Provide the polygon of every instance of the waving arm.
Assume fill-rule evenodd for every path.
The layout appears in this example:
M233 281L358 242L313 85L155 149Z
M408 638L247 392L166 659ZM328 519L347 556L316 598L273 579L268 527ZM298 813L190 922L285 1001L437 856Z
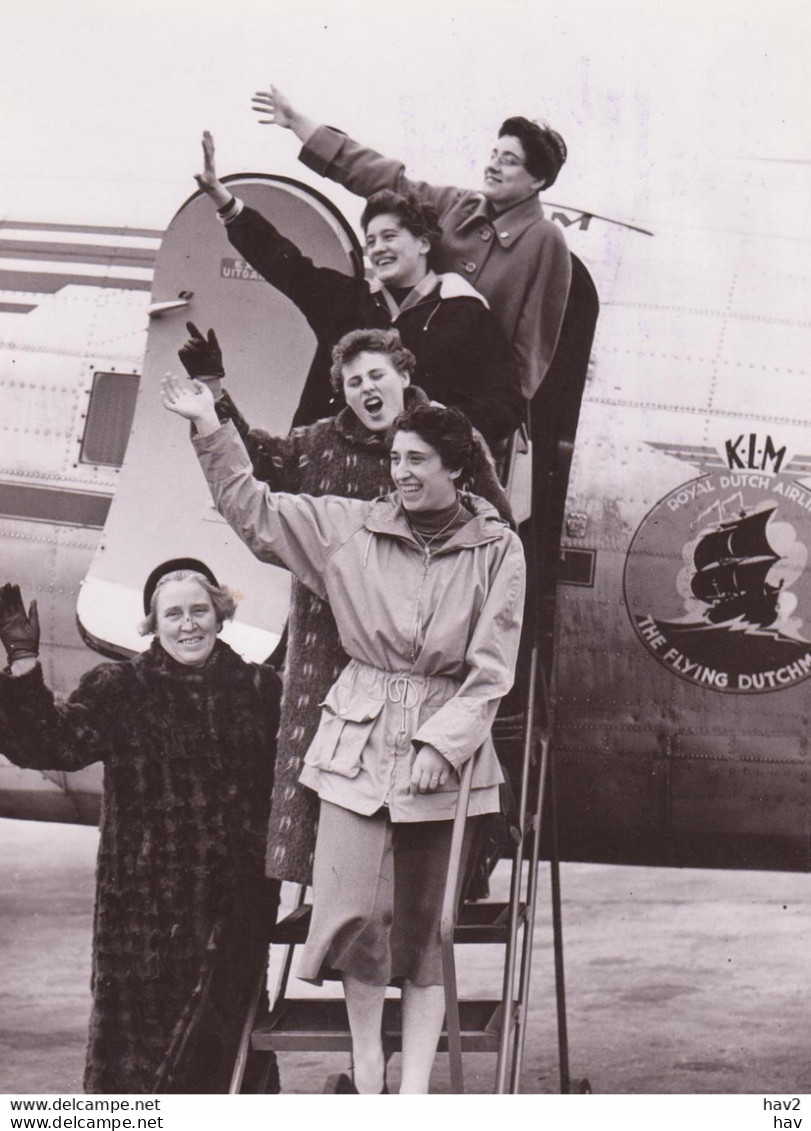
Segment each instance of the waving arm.
M345 134L329 126L318 126L311 135L298 157L308 168L340 184L351 192L366 198L383 189L391 189L404 195L413 194L435 206L441 215L451 207L463 193L462 189L452 186L438 186L406 176L404 164L398 160L385 157L373 149L359 144Z
M319 126L315 121L295 109L290 99L278 88L271 84L269 90L255 92L252 99L252 108L259 116L259 125L274 125L291 130L304 145Z
M215 148L213 136L206 129L202 136L203 162L203 172L195 175L195 179L201 191L207 194L218 209L225 207L233 201L233 196L217 177L215 163Z
M316 497L272 492L254 478L246 450L233 426L229 423L210 433L197 436L193 442L217 509L258 559L271 562L280 561L320 598L326 597L323 574L330 555L362 526L367 505L364 501L333 496Z
M27 768L72 771L109 758L114 738L117 691L122 665L104 664L85 674L78 687L64 703L58 703L44 681L41 667L37 664L32 670L20 675L0 674L0 748L5 756L16 765Z

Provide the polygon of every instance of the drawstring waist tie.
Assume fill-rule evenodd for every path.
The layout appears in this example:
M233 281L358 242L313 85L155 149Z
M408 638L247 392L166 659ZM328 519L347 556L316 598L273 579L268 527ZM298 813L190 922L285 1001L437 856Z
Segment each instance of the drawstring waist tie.
M393 672L352 659L339 677L337 682L368 695L402 707L402 730L407 728L408 713L426 702L434 703L438 707L456 693L462 681L448 676L434 675L423 675L412 672Z

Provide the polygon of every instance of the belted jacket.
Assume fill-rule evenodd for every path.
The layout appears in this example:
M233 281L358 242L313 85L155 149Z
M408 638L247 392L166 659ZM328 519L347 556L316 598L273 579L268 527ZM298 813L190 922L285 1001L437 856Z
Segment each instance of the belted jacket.
M490 216L482 193L451 186L437 186L407 178L402 162L384 157L329 126L320 126L300 152L300 160L312 170L339 183L352 192L365 197L386 188L402 193L413 193L437 207L443 235L437 258L438 270L459 273L486 297L497 320L515 352L522 392L530 399L540 386L554 354L571 284L571 256L559 227L545 218L537 194L495 217Z
M294 578L291 589L287 646L273 794L268 832L267 875L297 883L310 884L318 811L318 796L299 783L305 756L317 730L324 696L349 659L342 649L330 606ZM337 495L368 500L391 490L390 462L384 434L367 431L351 408L345 406L338 415L292 431L288 436L272 436L258 429L251 429L225 392L216 407L221 420L233 419L252 461L254 476L275 491L316 495ZM501 515L510 519L509 507L490 460L482 459L468 489L492 502ZM410 384L403 392L406 410L429 400L422 390Z
M250 460L232 423L193 441L218 510L259 559L284 562L314 594L329 600L349 663L325 697L319 728L306 756L301 780L326 800L367 816L387 805L392 821L421 821L453 818L459 781L456 773L438 793L411 795L409 788L414 757L421 744L433 745L457 771L476 753L469 812L474 815L499 810L498 784L504 779L489 735L498 704L513 682L523 609L525 574L522 544L488 503L476 496L463 496L472 518L435 552L427 552L413 536L396 494L366 500L273 493L252 477Z

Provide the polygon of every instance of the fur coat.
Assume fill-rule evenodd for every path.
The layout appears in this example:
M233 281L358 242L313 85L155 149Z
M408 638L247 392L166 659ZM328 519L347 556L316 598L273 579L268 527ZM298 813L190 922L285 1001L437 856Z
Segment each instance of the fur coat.
M190 1092L226 1091L247 997L266 954L268 931L273 921L279 886L264 879L263 861L278 716L278 677L270 670L245 663L220 639L205 666L193 667L174 661L155 640L147 652L126 663L105 663L88 672L65 703L57 703L37 667L23 676L0 675L0 737L4 754L18 766L72 771L101 760L105 765L94 921L92 985L93 999L85 1077L86 1092L143 1094L158 1090ZM207 1011L207 1023L185 1034L186 1021Z

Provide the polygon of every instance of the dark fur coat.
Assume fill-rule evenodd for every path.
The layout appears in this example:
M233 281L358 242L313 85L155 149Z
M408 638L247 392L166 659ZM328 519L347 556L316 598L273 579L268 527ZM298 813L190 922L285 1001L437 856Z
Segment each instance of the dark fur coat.
M19 766L72 771L99 760L104 762L104 787L97 872L92 981L93 1001L85 1078L85 1091L146 1093L159 1089L194 1092L225 1091L246 998L264 958L279 886L263 879L263 860L278 718L278 677L270 670L247 664L220 640L202 668L178 664L155 641L147 652L129 662L103 664L88 672L65 704L57 704L37 668L23 676L0 675L0 727L3 753ZM195 1033L194 1054L167 1065L170 1048L177 1050L180 1019L200 1013L199 988L204 981L216 1022ZM231 954L216 966L229 985L211 986L212 944Z

